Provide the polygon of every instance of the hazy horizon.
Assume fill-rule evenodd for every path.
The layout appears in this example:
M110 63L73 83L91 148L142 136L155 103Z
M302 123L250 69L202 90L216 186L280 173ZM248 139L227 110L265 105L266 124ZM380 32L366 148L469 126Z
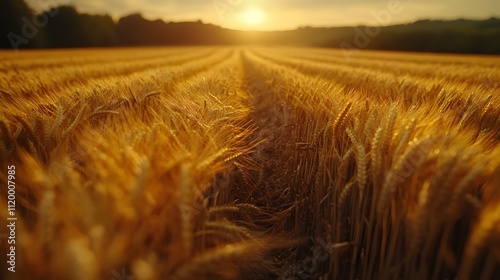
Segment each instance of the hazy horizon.
M165 21L201 21L230 29L270 31L275 30L292 30L303 26L320 27L332 27L366 25L394 25L408 23L426 19L434 20L469 19L479 20L494 17L500 17L500 1L490 0L480 0L473 3L465 0L439 0L435 1L425 0L397 0L393 1L375 0L313 0L309 1L295 0L278 0L271 3L260 0L151 0L144 1L130 0L119 1L115 0L100 1L96 0L47 0L42 3L38 0L25 0L37 12L60 5L73 5L81 12L93 14L109 14L115 19L138 12L148 19L161 19Z

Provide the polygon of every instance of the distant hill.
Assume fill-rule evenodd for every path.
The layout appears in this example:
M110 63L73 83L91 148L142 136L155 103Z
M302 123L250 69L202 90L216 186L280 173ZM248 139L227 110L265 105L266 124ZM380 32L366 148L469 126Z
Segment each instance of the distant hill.
M227 45L246 44L308 46L353 49L366 49L450 53L489 54L500 54L500 19L474 20L459 19L446 21L442 20L420 20L412 23L381 27L373 26L338 27L325 28L305 27L287 31L245 31L231 30L199 21L195 22L165 22L161 20L150 21L137 14L133 14L122 18L115 22L107 15L91 15L78 13L74 7L66 6L55 8L35 16L25 6L19 5L20 0L7 0L0 5L2 13L2 23L0 48L60 48L83 47L128 46L207 45Z
M451 53L500 54L500 19L492 18L485 20L469 20L461 19L448 21L438 20L422 20L412 23L382 27L366 26L344 27L321 28L305 27L291 31L267 32L253 32L254 40L259 43L268 44L283 44L307 46L367 49Z

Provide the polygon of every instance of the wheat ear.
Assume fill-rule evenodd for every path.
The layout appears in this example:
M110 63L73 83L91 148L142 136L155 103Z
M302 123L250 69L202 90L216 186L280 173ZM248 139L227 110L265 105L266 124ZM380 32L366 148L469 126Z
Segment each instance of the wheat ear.
M357 177L358 186L360 190L360 193L363 193L366 182L367 181L366 170L365 149L357 139L350 129L346 129L346 131L354 146L355 146L356 152L357 174L356 179Z
M333 130L334 132L337 130L342 130L342 128L345 122L346 118L347 115L352 106L352 103L349 102L342 110L334 122L333 126Z
M404 167L408 168L410 173L413 173L423 162L429 150L430 143L430 139L429 137L418 142L412 141L406 152L402 155L398 161L389 172L384 182L378 201L377 214L380 216L384 214L388 208L390 202L393 198L395 192L398 185L406 180L411 174L406 175L402 174ZM417 159L413 158L417 155Z
M381 141L382 129L382 127L379 127L376 131L371 143L371 168L372 180L374 184L378 183L378 179L380 178L380 172L382 165L382 157L380 145Z

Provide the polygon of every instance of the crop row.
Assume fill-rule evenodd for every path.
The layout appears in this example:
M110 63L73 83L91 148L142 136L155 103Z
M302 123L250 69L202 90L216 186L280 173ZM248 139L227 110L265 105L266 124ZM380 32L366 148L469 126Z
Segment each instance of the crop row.
M308 238L309 242L297 254L299 261L304 251L310 250L310 256L318 260L316 249L326 240L331 241L333 249L327 259L308 270L294 268L295 262L291 262L289 271L297 277L361 279L450 279L459 275L461 280L479 276L488 280L499 266L494 254L499 249L490 245L496 240L499 219L497 205L500 198L498 190L500 168L498 138L498 104L492 90L476 91L473 98L462 99L468 92L446 90L458 85L444 84L438 95L425 79L413 78L417 88L398 89L399 80L376 71L358 73L356 68L296 59L261 51L247 51L244 56L248 67L255 74L254 83L263 85L257 90L270 97L266 99L278 114L279 122L275 124L273 130L281 134L271 146L281 147L275 160L280 160L276 174L274 190L279 193L289 195L293 205L290 216L284 215L296 236Z

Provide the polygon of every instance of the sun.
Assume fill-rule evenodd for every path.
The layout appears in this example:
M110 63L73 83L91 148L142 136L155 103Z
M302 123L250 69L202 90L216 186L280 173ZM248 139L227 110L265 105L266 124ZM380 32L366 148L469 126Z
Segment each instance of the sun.
M258 25L262 23L264 19L264 14L261 9L255 8L251 8L246 10L242 13L242 20L245 24L250 26L254 26Z

